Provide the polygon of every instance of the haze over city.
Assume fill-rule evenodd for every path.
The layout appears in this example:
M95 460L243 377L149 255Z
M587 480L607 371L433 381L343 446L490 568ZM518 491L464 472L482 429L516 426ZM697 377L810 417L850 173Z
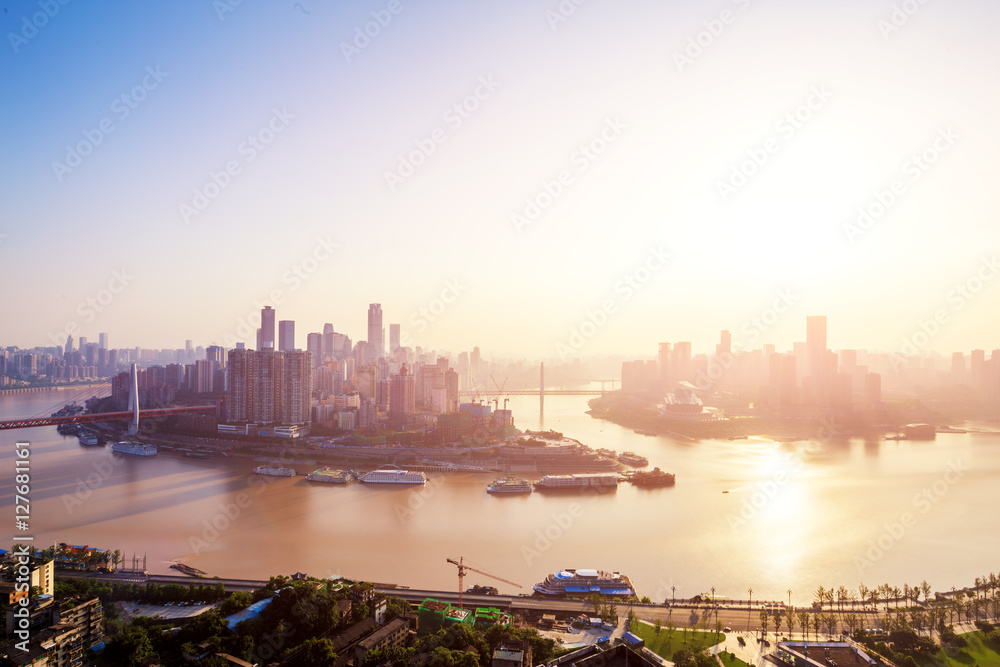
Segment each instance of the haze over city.
M805 315L829 316L829 347L895 350L940 308L949 318L926 346L945 353L995 347L997 206L988 189L1000 137L996 126L998 54L990 32L1000 8L987 2L932 3L898 14L891 3L739 2L725 3L562 3L433 3L335 5L331 3L139 6L124 2L63 6L33 33L15 7L1 17L9 46L0 73L15 97L0 110L1 178L6 187L0 245L7 281L3 344L45 345L74 322L85 337L112 330L116 347L177 348L188 338L200 345L222 344L267 303L304 331L319 331L324 321L360 339L368 303L377 302L417 345L456 351L477 345L492 354L546 358L609 299L615 309L577 354L653 354L660 340L692 340L695 350L710 351L721 329L733 330L735 346L766 341L786 350L801 337ZM772 305L781 290L796 296L789 315L770 324L757 342L740 339L745 325ZM91 306L111 286L114 298Z

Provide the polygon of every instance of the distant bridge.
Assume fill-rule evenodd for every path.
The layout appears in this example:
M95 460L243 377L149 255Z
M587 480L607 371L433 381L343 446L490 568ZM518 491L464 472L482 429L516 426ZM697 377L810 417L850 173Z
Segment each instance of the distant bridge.
M550 396L563 395L567 396L572 395L603 395L606 391L610 391L613 389L564 390L560 389L556 390L547 389L543 391L541 390L515 390L499 392L500 396L513 396L517 395L524 396ZM462 396L472 397L490 395L497 395L497 392L469 390L465 390L458 393Z
M86 414L71 415L56 417L32 418L0 422L0 430L5 430L65 424L77 424L110 421L131 420L134 416L133 411ZM188 413L215 413L217 407L213 405L141 410L142 418L160 417Z

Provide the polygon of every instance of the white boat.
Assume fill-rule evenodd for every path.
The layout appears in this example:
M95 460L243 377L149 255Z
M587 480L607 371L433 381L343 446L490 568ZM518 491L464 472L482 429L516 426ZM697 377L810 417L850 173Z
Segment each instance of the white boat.
M100 444L99 438L94 433L87 431L82 431L82 430L77 433L80 444L86 446L96 446Z
M423 484L427 481L423 472L410 472L393 465L383 466L373 471L360 475L358 479L363 482L367 483L390 484Z
M503 478L499 478L495 480L487 486L487 493L508 494L512 493L517 494L526 493L530 494L532 490L530 483L525 479L516 477L509 475Z
M112 451L122 454L141 456L152 456L157 455L158 449L156 445L146 443L142 443L134 441L123 441L115 443L112 447Z
M287 477L291 477L296 475L295 470L287 467L277 467L259 466L253 470L254 474Z
M634 588L627 577L617 572L609 572L592 569L567 569L548 575L544 581L534 585L533 589L536 593L547 596L586 596L592 594L607 596L616 596L631 597L635 595Z

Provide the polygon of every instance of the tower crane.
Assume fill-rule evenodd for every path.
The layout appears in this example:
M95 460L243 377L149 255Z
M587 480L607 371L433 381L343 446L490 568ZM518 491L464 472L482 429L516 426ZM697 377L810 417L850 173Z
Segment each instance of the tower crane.
M471 571L511 585L521 589L523 587L513 582L492 574L472 567L464 564L464 557L460 556L458 560L447 558L446 561L455 565L458 567L459 597L459 607L463 608L464 578L467 571Z

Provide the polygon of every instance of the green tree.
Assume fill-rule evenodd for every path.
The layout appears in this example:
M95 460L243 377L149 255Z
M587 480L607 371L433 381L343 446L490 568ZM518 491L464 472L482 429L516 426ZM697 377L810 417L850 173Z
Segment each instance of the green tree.
M287 664L291 667L332 667L337 659L337 655L334 651L332 642L328 639L309 638L301 644L292 658Z
M659 634L661 630L662 626L662 624L661 620L657 618L654 623L654 632L655 634Z
M229 616L237 613L250 606L252 602L252 595L248 592L234 592L220 603L218 608L220 616Z
M145 628L133 626L124 630L115 640L109 653L114 660L114 664L130 667L138 667L148 657L153 653L153 647Z

